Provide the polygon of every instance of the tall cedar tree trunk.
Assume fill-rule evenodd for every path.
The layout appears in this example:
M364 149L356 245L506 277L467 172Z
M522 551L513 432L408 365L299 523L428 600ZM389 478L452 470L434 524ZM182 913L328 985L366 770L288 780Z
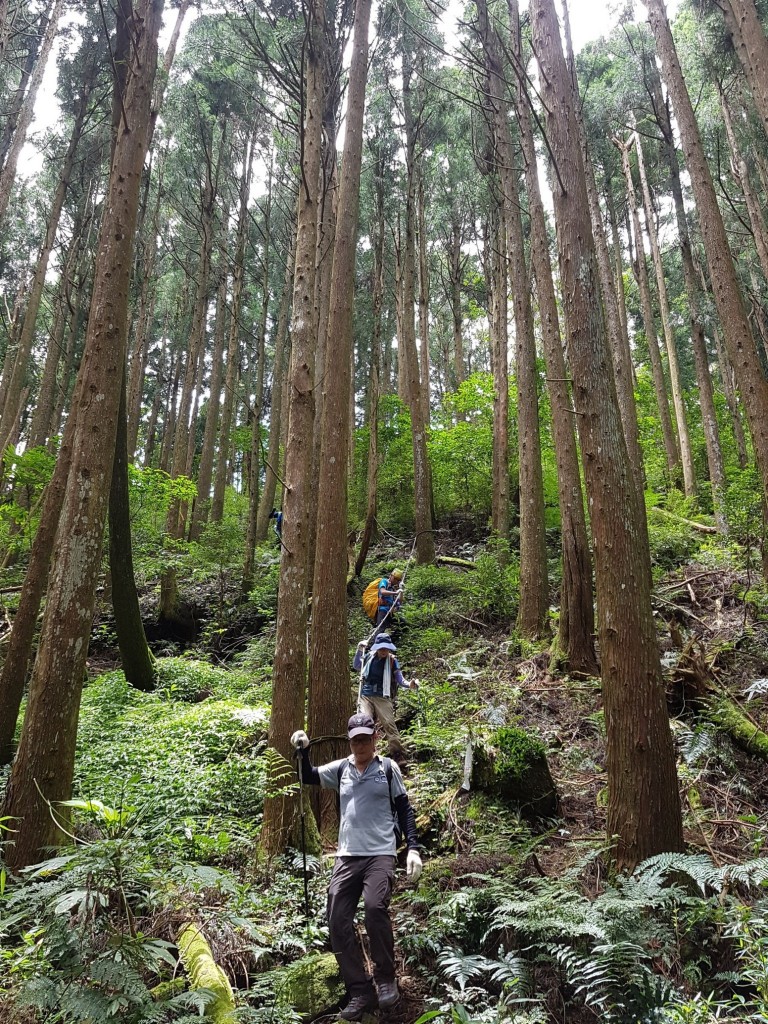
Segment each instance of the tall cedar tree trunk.
M315 368L315 392L314 427L312 438L312 459L311 496L309 502L309 517L308 580L313 581L316 555L318 498L321 460L322 422L326 383L330 368L326 361L326 353L334 247L335 243L338 193L338 176L336 139L337 119L341 100L340 89L339 46L336 38L331 34L326 40L323 65L324 81L323 142L321 162L321 187L319 201L317 252L317 268L315 286L315 315L317 323L317 344ZM347 444L338 451L338 458L346 458ZM315 809L319 804L319 794L313 794Z
M120 106L126 117L119 122L97 252L92 300L78 389L71 463L63 499L37 659L30 684L29 699L19 747L7 787L2 813L14 817L14 842L6 847L6 861L14 871L39 860L45 850L62 839L47 804L70 798L78 719L114 457L115 437L126 354L128 301L135 229L163 5L162 0L143 0L135 6L128 0L118 6L118 58L125 66L125 81Z
M716 304L725 339L726 348L733 367L752 436L755 457L762 484L763 499L768 495L768 382L763 371L748 320L736 272L690 98L683 77L665 10L663 0L644 0L662 66L662 73L672 100L696 204Z
M634 373L628 336L619 311L619 306L599 200L594 168L588 147L585 127L577 107L576 116L579 133L578 142L581 148L587 195L598 269L600 292L611 353L614 379L621 415L622 428L637 487L642 492L644 473L637 418L637 408L634 395ZM573 96L579 97L567 4L563 2L563 16L568 66ZM572 331L566 322L566 340Z
M228 235L227 231L228 211L225 211L220 242L220 256L218 270L218 281L209 390L203 439L198 469L197 496L190 524L190 540L199 540L203 527L208 521L211 503L211 489L216 441L219 435L219 417L222 383L222 374L227 322L227 302L228 264L227 259Z
M4 223L16 174L19 156L26 141L27 132L31 123L38 94L57 32L59 20L64 7L63 0L54 0L53 6L48 14L39 51L34 62L33 68L10 143L0 174L0 224Z
M633 269L640 293L642 317L653 380L669 476L672 482L678 484L680 472L680 458L676 434L670 412L666 381L661 356L655 322L643 242L642 229L638 211L629 155L633 142L632 138L628 144L614 137L614 143L621 154L622 169L624 174L627 201L635 244L635 255Z
M173 438L173 453L170 475L173 480L188 474L189 453L194 451L194 431L193 400L199 394L195 387L205 345L207 313L209 303L211 260L214 243L214 216L217 192L216 171L214 164L214 142L212 138L205 150L204 173L205 177L200 210L200 250L197 268L195 300L189 337L189 346L179 404L175 414L175 426ZM172 621L177 616L178 588L175 566L166 566L161 573L159 611L159 618ZM166 535L173 541L183 538L186 530L187 503L173 497L169 504L166 520Z
M726 29L732 39L734 49L743 68L758 114L768 135L768 41L761 23L754 0L714 0L723 13Z
M249 135L244 141L245 156L240 184L238 221L233 269L232 295L225 381L220 423L218 456L214 478L213 494L210 512L210 521L214 523L222 522L231 442L231 432L239 369L240 318L242 309L245 268L245 254L248 232L249 219L248 202L251 188L255 143L253 136Z
M266 338L270 295L271 239L272 177L271 167L268 179L266 206L264 214L262 296L260 321L257 338L257 375L251 427L251 441L248 492L249 503L245 542L245 552L241 590L244 597L249 594L253 584L260 493L259 489L262 458L261 435L261 424L263 412L266 353Z
M746 160L740 148L734 128L731 107L721 86L718 89L726 134L731 152L731 168L735 180L742 190L745 202L756 251L764 279L768 282L768 242L765 223L759 200L753 189Z
M356 0L354 34L349 78L346 130L342 161L330 297L330 312L326 342L326 362L335 371L327 376L323 412L313 599L308 715L309 735L344 735L346 722L352 710L349 670L346 587L347 553L347 459L341 455L346 452L349 433L349 398L353 336L353 308L365 97L371 0ZM321 793L321 834L329 834L337 819L335 796ZM345 755L348 746L343 739L321 753L322 761Z
M518 399L518 442L520 529L520 588L517 627L522 636L537 639L547 632L549 603L544 515L544 500L538 408L538 381L530 277L526 263L520 200L505 90L506 77L502 68L500 39L489 21L486 0L477 0L479 28L484 48L487 72L488 100L492 111L497 171L503 195L507 240L506 252L514 310L516 334L516 368Z
M0 419L0 451L4 450L9 442L12 428L19 414L21 394L28 373L29 361L35 337L35 331L46 279L49 261L54 245L75 159L76 151L81 138L93 82L85 82L78 103L69 144L61 165L61 170L48 217L44 239L40 249L27 301L27 306L21 328L16 355L10 380L4 388L4 402Z
M269 443L267 453L264 485L260 496L256 528L256 542L263 542L267 537L269 525L269 515L274 505L279 476L280 444L283 421L287 417L287 413L283 408L283 388L285 376L285 369L289 312L294 271L295 254L292 242L286 263L284 281L275 334L273 369L271 397Z
M457 210L452 210L449 262L450 296L453 333L453 363L454 389L458 390L465 378L463 340L462 328L463 324L461 293L464 269L466 265L466 257L462 257L461 244L461 230Z
M377 524L378 475L379 467L378 432L379 399L381 394L380 375L382 328L382 311L384 284L384 189L385 157L383 149L378 146L375 152L375 168L374 179L376 214L373 248L372 291L372 329L370 355L370 372L368 392L368 416L369 438L367 476L367 493L366 516L359 549L353 574L358 578L362 572L370 545L376 534Z
M29 430L28 443L30 448L44 445L52 437L53 417L56 400L57 372L66 347L65 336L72 317L76 269L81 256L83 243L82 222L85 211L82 207L76 216L72 238L59 284L55 324L47 352L39 391Z
M144 381L150 344L150 327L154 316L157 293L156 263L158 246L157 239L160 233L159 213L163 195L162 182L164 166L161 162L158 172L157 193L150 230L142 241L143 257L140 262L141 268L141 281L137 315L135 319L134 336L129 359L129 376L127 394L128 424L128 461L133 463L138 439Z
M310 481L314 408L314 365L317 337L314 307L323 99L322 51L325 20L324 0L313 0L307 10L308 23L304 51L305 103L302 129L301 174L298 201L296 252L292 313L292 358L287 383L289 396L286 453L283 535L278 596L277 630L273 677L273 700L268 739L270 746L287 759L293 755L288 741L292 732L303 725L304 716L307 637L307 567ZM274 789L281 786L282 770L278 767L274 776L266 781L274 788L265 799L261 843L267 855L283 852L296 828L297 798Z
M419 294L418 299L419 321L419 343L421 387L424 406L423 414L425 423L429 423L430 415L430 372L429 327L430 281L429 263L427 247L427 223L425 203L423 174L419 172L417 186L417 221Z
M491 285L492 307L490 331L491 337L491 366L494 384L493 407L492 489L492 513L491 524L494 535L506 541L509 536L510 491L509 468L509 426L508 317L507 230L504 202L497 181L492 186L492 200L495 204L491 250Z
M646 85L661 134L661 150L669 172L678 232L678 242L681 254L684 282L688 303L691 342L694 358L702 423L705 438L709 475L715 519L721 534L727 534L728 527L723 504L725 491L725 472L703 323L701 315L699 288L692 253L687 217L685 209L668 99L663 95L660 78L654 55L649 53L643 63Z
M619 867L632 869L640 860L659 852L682 850L682 826L673 747L665 701L650 595L650 556L642 497L631 467L622 429L601 305L595 252L571 78L564 59L554 0L532 0L531 13L534 47L539 62L548 135L563 187L555 185L554 198L564 303L569 334L574 401L590 506L596 573L600 649L607 738L608 806L607 835L616 837L615 855Z
M562 576L558 647L570 671L594 676L599 673L594 644L594 615L591 556L584 507L577 449L555 291L553 281L545 213L540 190L534 141L527 95L522 83L526 80L517 0L508 0L512 49L520 73L515 94L516 110L523 151L531 228L531 260L536 281L543 348L548 371L547 384L549 393L558 480L558 493L561 522Z
M128 469L127 401L124 375L117 421L114 460L109 498L109 562L111 578L111 597L115 621L115 626L123 671L128 684L140 690L149 691L154 688L154 660L146 641L134 574L131 537L130 494Z
M640 135L635 130L634 139L644 205L646 230L649 238L657 285L659 308L669 367L670 383L675 413L685 496L690 498L695 494L696 484L691 446L674 332L672 326L666 282L654 216L653 204L646 173Z
M427 444L429 422L424 416L424 404L421 387L414 318L416 262L416 245L417 127L414 115L412 81L415 75L413 44L413 31L405 17L403 21L402 50L402 79L407 179L407 191L405 217L405 238L401 248L402 302L398 357L404 359L404 381L411 418L412 440L414 467L414 495L416 540L416 561L421 564L434 562L435 550L432 515L431 476Z
M0 764L10 764L14 754L13 740L31 656L40 605L47 586L50 563L71 462L75 417L71 414L67 420L53 475L43 494L40 521L31 549L28 566L0 676ZM77 407L78 399L76 394L73 408Z

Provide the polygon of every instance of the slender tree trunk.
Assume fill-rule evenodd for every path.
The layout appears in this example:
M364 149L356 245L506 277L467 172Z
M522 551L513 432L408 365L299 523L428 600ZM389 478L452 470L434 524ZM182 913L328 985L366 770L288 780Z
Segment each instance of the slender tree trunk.
M740 405L737 397L734 372L721 338L721 334L717 327L713 325L713 332L721 373L721 378L737 450L740 469L745 469L749 461Z
M414 323L416 256L415 234L416 230L416 186L417 182L416 159L416 128L413 109L412 78L414 74L411 29L406 22L403 27L402 69L403 73L403 102L406 142L407 192L405 216L405 236L402 254L402 332L399 339L398 358L405 358L405 376L411 420L414 467L414 494L417 561L421 564L434 562L435 550L432 516L431 477L427 445L428 424L425 418Z
M768 283L768 241L765 223L760 204L751 184L748 166L739 146L734 129L731 109L723 89L718 87L720 102L726 134L731 152L731 164L734 177L744 196L753 237L764 280Z
M70 798L77 725L114 456L116 423L125 362L130 272L152 90L157 60L157 40L162 18L162 0L142 0L135 11L130 0L123 0L117 16L130 34L126 49L116 54L126 68L121 107L125 114L118 126L98 250L84 357L81 366L71 464L64 494L38 654L30 685L29 701L19 748L8 783L3 811L15 819L14 843L5 848L7 863L16 870L38 860L44 850L62 838L46 804Z
M495 188L496 213L495 224L496 230L493 236L491 269L492 281L492 313L490 326L492 370L494 382L493 411L492 488L492 509L491 524L494 535L507 542L509 535L510 499L509 462L508 297L507 256L508 249L505 210L502 197Z
M635 132L634 137L644 205L646 226L650 243L656 279L660 313L668 361L673 402L675 411L685 496L690 497L695 494L696 486L692 452L675 339L671 321L668 297L661 254L655 222L652 200L645 170L641 140L639 134Z
M233 269L232 298L225 381L219 436L219 448L214 479L214 486L209 521L217 523L222 521L231 443L231 432L239 369L240 320L242 307L245 266L245 253L249 221L248 204L250 194L255 147L253 137L249 135L244 142L245 157L240 185L238 224Z
M26 141L27 132L31 123L39 90L57 32L59 21L63 8L63 0L54 0L53 6L47 17L47 21L39 51L37 55L10 144L0 174L0 225L4 222L16 174L19 156Z
M111 581L111 595L118 643L124 675L130 685L142 691L151 691L154 687L154 660L146 641L134 574L131 533L130 492L128 475L127 422L127 407L124 372L117 421L114 460L109 498L109 561Z
M514 309L516 341L516 370L518 397L518 452L520 499L520 590L517 628L524 637L538 638L547 632L549 603L544 515L544 501L538 409L538 379L531 299L531 281L526 264L520 202L505 92L505 77L501 62L501 46L496 30L490 25L486 0L477 0L479 30L483 41L487 71L488 103L491 107L497 171L502 192L506 241L504 256L507 262ZM506 376L506 351L500 351L495 371ZM499 472L508 473L507 467L499 467ZM505 317L507 312L503 306L499 313Z
M754 0L715 0L716 5L722 10L727 31L731 36L735 52L743 68L759 116L762 122L764 130L768 135L768 42Z
M728 527L723 506L725 490L725 472L703 323L701 318L699 290L691 246L687 217L684 204L680 174L668 102L662 93L661 80L653 54L643 63L646 82L662 137L661 148L669 171L678 231L678 242L681 253L684 281L688 302L691 342L694 358L699 395L699 401L707 451L708 466L715 519L721 533L727 534Z
M595 559L601 663L607 739L608 805L608 835L616 838L615 853L619 867L631 869L644 858L663 851L683 849L682 826L673 750L651 604L649 547L643 506L624 438L599 295L599 279L571 80L562 51L558 21L553 0L532 0L530 9L534 46L539 61L548 135L562 184L553 189L564 303L570 340L569 350L574 382L573 394L590 506Z
M364 112L368 57L368 34L371 0L356 0L354 34L350 72L344 148L342 162L330 296L330 313L326 343L326 363L335 370L326 380L322 427L322 439L318 502L309 687L308 723L311 735L343 735L345 723L352 711L347 631L346 575L347 571L347 460L339 455L346 450L349 433L349 396L353 347L353 308ZM321 834L336 820L335 798L321 800ZM338 758L346 753L347 741L333 743L329 756Z
M419 173L417 185L417 223L419 295L418 299L419 319L419 344L421 387L424 404L423 416L426 424L430 423L430 358L429 343L430 337L429 322L430 280L427 247L427 227L423 175Z
M614 142L621 154L629 212L631 217L635 243L635 257L633 268L640 293L642 314L648 352L654 383L662 435L670 478L674 482L679 481L680 463L677 440L670 413L666 381L662 363L646 266L642 232L637 205L629 157L632 141L626 143L614 138Z
M734 369L751 432L756 461L762 484L763 497L768 493L768 382L763 371L749 324L742 296L690 98L685 84L662 0L644 0L662 65L662 73L671 97L677 120L697 208L716 303L725 338L726 347Z
M283 422L287 417L283 407L283 388L284 384L288 325L295 259L293 243L286 262L285 276L276 329L275 338L269 441L264 484L259 503L256 530L256 542L263 542L267 536L269 525L269 514L274 506L279 472L281 434Z
M563 571L559 625L558 647L566 659L569 671L594 676L599 673L594 644L595 631L591 561L578 458L556 296L553 281L546 221L538 177L535 147L527 96L521 83L515 92L517 118L522 142L531 227L531 260L536 282L543 347L548 371L547 387L549 393L558 477L558 493L561 522L561 540ZM524 70L517 0L507 0L510 16L512 49L520 72Z
M453 333L453 363L454 389L458 389L465 378L463 342L462 325L463 327L461 293L464 265L461 252L461 235L458 220L454 213L451 224L450 259L450 286L451 310Z
M198 540L208 519L211 501L211 488L216 441L219 436L219 415L222 384L222 372L225 344L227 336L227 295L228 271L226 258L227 236L224 229L221 245L219 276L217 295L210 382L203 441L198 469L197 496L190 526L190 539ZM229 219L225 213L224 224Z
M16 356L11 377L4 389L5 399L0 420L0 450L4 450L8 443L12 427L16 421L20 410L20 398L29 367L29 361L35 337L35 331L46 279L49 261L54 245L75 159L76 150L81 137L90 97L90 83L85 83L79 102L68 148L63 160L58 183L55 191L47 221L45 236L41 247L27 301L27 306L21 328Z
M384 208L384 157L380 152L377 156L377 172L374 177L376 201L376 223L374 241L374 257L372 275L372 330L370 360L370 374L368 392L368 416L369 438L367 474L367 501L365 521L358 554L354 568L355 578L361 575L370 545L376 534L377 524L378 473L379 469L378 426L380 390L379 372L381 352L383 292L384 288L384 233L385 229Z
M289 390L283 532L278 600L277 631L273 675L273 699L268 744L286 758L291 758L289 735L303 725L307 639L307 565L309 514L309 489L314 411L314 367L317 333L314 305L317 252L318 186L320 176L323 99L322 55L325 13L322 0L313 0L307 9L308 24L304 52L305 98L297 224L296 257L292 311L292 358L287 383ZM296 799L282 793L265 798L261 842L267 854L283 852L295 823Z

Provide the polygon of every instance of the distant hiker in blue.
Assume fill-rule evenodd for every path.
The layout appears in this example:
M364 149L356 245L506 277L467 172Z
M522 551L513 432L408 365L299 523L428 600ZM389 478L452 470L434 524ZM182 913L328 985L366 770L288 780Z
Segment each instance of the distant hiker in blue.
M365 651L365 642L361 641L358 645L353 664L354 669L361 672L361 709L375 720L387 738L389 756L399 763L405 762L405 753L395 719L395 701L398 688L418 689L417 680L406 681L395 656L397 649L387 633L379 633L369 651Z
M401 582L403 577L402 571L394 568L388 576L381 579L378 590L378 603L376 621L376 625L381 625L385 620L391 626L397 610L401 604L402 596Z
M281 510L279 511L273 508L269 515L269 519L275 519L274 530L279 542L282 544L282 535L283 513Z
M407 844L407 879L416 884L422 869L414 815L398 766L376 754L375 723L369 715L357 713L348 720L348 734L351 751L349 758L314 767L309 756L309 739L303 730L295 731L290 739L291 745L300 750L302 783L339 791L340 823L336 859L328 891L327 905L330 945L337 959L349 998L346 1006L337 1015L343 1021L359 1021L369 1012L394 1006L399 998L395 969L394 938L389 908L396 862L395 819ZM355 925L355 913L362 894L364 904L366 932L369 940L373 979L369 972Z

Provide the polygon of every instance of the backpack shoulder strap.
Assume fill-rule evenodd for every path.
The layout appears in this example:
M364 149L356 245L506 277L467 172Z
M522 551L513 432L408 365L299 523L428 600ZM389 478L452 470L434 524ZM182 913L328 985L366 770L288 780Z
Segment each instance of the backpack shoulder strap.
M382 758L388 785L390 801L394 812L395 809L392 794L392 779L393 775L392 762L389 757Z
M345 758L339 765L337 771L337 788L340 793L341 782L345 772L348 762Z

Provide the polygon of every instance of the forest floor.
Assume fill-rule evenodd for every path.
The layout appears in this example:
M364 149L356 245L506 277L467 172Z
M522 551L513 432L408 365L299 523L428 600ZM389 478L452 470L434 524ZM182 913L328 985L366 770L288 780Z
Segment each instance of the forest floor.
M411 754L406 779L426 851L424 876L417 891L399 873L393 904L402 996L394 1010L379 1015L385 1024L413 1024L425 1010L462 1002L478 1011L472 1018L454 1010L453 1021L494 1021L480 991L500 993L504 985L482 976L481 954L499 966L502 938L512 934L509 922L495 932L488 926L509 892L552 893L551 900L595 902L614 885L605 839L605 732L599 679L569 677L554 666L544 644L534 647L516 639L511 619L496 619L476 593L500 584L497 578L472 583L473 569L418 567L406 579L407 602L395 636L404 673L422 680L419 692L405 692L399 706L402 733ZM744 752L706 718L709 694L726 694L758 728L768 728L768 623L747 570L695 560L655 580L654 602L671 719L675 738L688 853L705 853L716 869L759 857L768 831L768 763ZM180 682L176 666L165 696L194 704L182 729L170 721L172 704L158 710L155 722L166 722L172 745L219 729L222 747L212 800L241 807L250 786L263 792L263 776L253 779L253 752L265 749L260 726L232 741L221 726L221 711L253 716L256 703L267 699L274 637L268 624L255 641L249 631L266 620L262 613L230 603L227 618L206 631L205 616L222 595L202 586L187 596L201 620L198 638L185 645L161 636L152 641L158 655L186 654L256 678L220 695L215 684ZM560 801L559 815L542 820L528 819L490 793L462 790L467 740L482 744L503 724L524 728L543 742ZM120 739L112 745L109 730L135 697L121 689L117 707L111 681L93 706L92 724L84 724L86 763L78 768L81 785L117 770L135 774L158 771L156 754L146 749L158 740L140 736L141 704L122 721ZM607 1015L600 1002L585 1000L565 970L549 964L536 967L535 994L520 1003L538 1007L514 1020L565 1022L630 1019ZM217 850L215 839L190 838L191 854L228 869L277 900L255 924L262 929L287 899L273 868L254 867L255 821L250 821L244 838ZM96 621L88 665L94 688L120 665L107 611ZM259 965L244 955L237 929L220 927L215 954L244 992ZM694 992L695 983L685 979L681 952L668 956L659 950L652 967L664 978ZM350 646L371 632L356 592L349 602ZM224 895L207 890L191 900L209 926ZM175 913L139 922L146 932L172 941ZM408 548L378 551L370 569L407 561ZM474 559L482 549L472 543L444 543L442 554ZM298 929L302 913L295 867L290 899L295 901L288 929ZM312 909L320 915L327 876L313 879ZM712 973L726 965L727 957L708 954ZM473 966L456 967L457 957L479 957ZM149 622L153 599L149 591L143 599ZM131 767L134 756L146 759L141 768ZM197 784L190 765L189 791Z

